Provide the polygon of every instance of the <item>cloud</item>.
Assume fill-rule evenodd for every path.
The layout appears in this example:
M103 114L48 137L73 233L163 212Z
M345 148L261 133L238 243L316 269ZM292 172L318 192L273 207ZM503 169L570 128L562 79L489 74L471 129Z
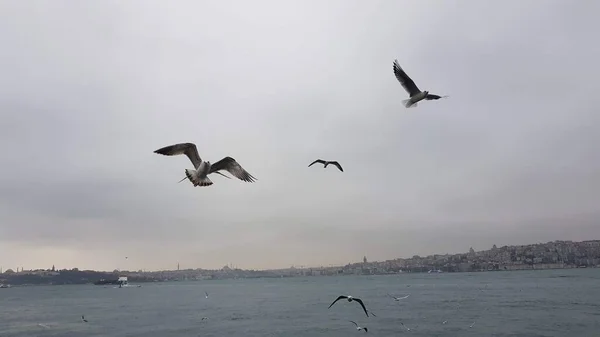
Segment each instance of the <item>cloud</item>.
M172 5L157 1L88 3L66 6L18 2L0 4L2 54L0 58L0 151L0 255L3 266L45 267L50 263L111 270L120 267L122 256L130 256L131 269L171 268L179 262L186 266L212 268L231 263L247 268L258 268L345 263L367 256L372 260L422 254L465 251L469 248L598 235L592 224L597 221L600 173L598 97L593 90L600 71L594 65L600 54L594 43L598 3L548 1L543 7L475 1L459 7L456 3L407 3L342 1L281 3L275 1L239 2L234 6L189 1ZM185 157L162 157L152 152L163 146L187 141L196 143L202 159L214 162L230 155L259 180L252 184L216 177L211 188L193 188L188 182L176 183L191 165ZM419 104L416 109L405 109L400 102L407 96L392 74L392 60L397 59L420 88L451 98ZM306 166L316 158L339 160L346 172Z

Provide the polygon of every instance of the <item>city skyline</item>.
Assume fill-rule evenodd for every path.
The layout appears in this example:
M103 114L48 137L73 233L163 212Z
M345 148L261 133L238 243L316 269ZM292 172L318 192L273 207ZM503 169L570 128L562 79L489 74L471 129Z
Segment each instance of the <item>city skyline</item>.
M370 260L487 248L496 245L565 240L578 241L597 236L600 213L600 131L599 96L595 93L600 52L595 43L600 3L559 1L499 3L489 1L445 2L332 0L327 2L262 0L232 3L182 0L176 3L135 0L124 2L81 1L67 6L52 2L0 1L3 49L0 65L0 168L0 263L5 267L45 268L54 265L105 270L130 268L153 270L183 266L221 267L231 262L241 268L267 269L298 265L344 264L367 255ZM165 158L152 151L179 142L195 142L203 159L214 162L228 155L234 158L258 180L252 184L216 176L211 187L194 187L187 181L177 183L192 164L183 156ZM407 110L401 102L408 97L392 71L395 58L422 89L451 96L446 99L426 102ZM307 165L317 158L339 161L345 172Z
M482 249L476 249L472 246L463 251L455 252L436 252L425 254L413 254L409 256L402 256L390 257L379 259L369 259L367 255L363 255L362 257L342 263L335 263L315 265L293 265L264 268L241 267L231 262L221 266L208 267L199 265L193 266L185 266L181 267L179 262L175 262L175 268L168 268L170 267L156 269L140 268L129 268L98 269L75 266L57 266L54 263L51 268L44 267L32 268L25 268L24 271L33 270L70 270L74 268L81 270L90 270L102 272L125 271L134 272L138 271L149 272L188 270L194 270L198 269L207 270L219 270L226 267L233 269L265 271L274 270L282 270L292 268L303 269L341 267L347 265L357 264L361 261L367 263L380 263L388 261L401 260L408 260L412 259L416 256L423 258L434 256L448 256L465 254L469 254L473 252L479 253L493 250L499 247L524 247L569 242L579 244L589 242L594 242L595 246L600 250L600 240L588 238L584 240L569 240L559 239L534 243L510 244L493 244L492 246ZM0 273L5 270L11 269L12 270L23 270L24 266L20 266L15 269L11 268L5 268L0 263ZM597 252L600 256L600 251Z

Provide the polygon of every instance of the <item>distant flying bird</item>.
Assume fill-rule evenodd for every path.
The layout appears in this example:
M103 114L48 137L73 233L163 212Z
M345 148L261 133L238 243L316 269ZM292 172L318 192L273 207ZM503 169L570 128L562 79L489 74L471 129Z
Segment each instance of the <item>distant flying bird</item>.
M350 296L346 296L342 295L335 300L334 300L328 308L331 308L338 300L343 299L347 299L349 303L350 302L355 301L359 303L362 307L367 317L369 316L368 312L362 300L361 299Z
M190 160L194 166L195 170L186 169L185 172L187 178L192 182L194 186L209 186L214 183L208 178L209 174L215 173L228 177L218 171L223 170L227 171L239 179L246 182L254 182L256 179L244 169L232 157L226 157L219 161L211 165L211 163L207 161L202 161L198 153L196 145L192 143L182 143L164 147L153 152L155 153L169 156L185 154ZM186 179L184 177L180 182Z
M352 323L356 326L356 328L358 331L363 330L366 332L368 332L368 328L364 327L360 327L357 323L353 321L348 321Z
M403 297L396 297L389 294L388 295L388 296L394 299L396 300L394 301L400 301L400 300L408 298L411 295L409 294Z
M317 159L308 166L309 167L316 163L319 163L324 164L324 168L325 168L330 164L336 166L342 173L343 171L343 170L340 164L336 161L326 161L319 159Z
M84 315L81 316L82 321L87 323L88 322L84 317Z
M406 326L405 326L403 322L400 322L401 325L408 331L412 330Z
M209 318L207 317L202 317L201 321L202 320L206 320Z
M209 296L207 292L205 290L205 298L209 299L208 298Z
M442 322L442 324L446 324L447 322L447 320L446 320Z
M418 102L424 99L427 100L436 100L447 96L440 96L432 94L429 94L429 91L421 91L410 77L406 73L399 64L396 59L393 64L393 69L395 76L400 83L403 87L409 94L410 98L402 101L406 108L416 107Z
M474 326L475 322L474 322L468 327L471 328Z

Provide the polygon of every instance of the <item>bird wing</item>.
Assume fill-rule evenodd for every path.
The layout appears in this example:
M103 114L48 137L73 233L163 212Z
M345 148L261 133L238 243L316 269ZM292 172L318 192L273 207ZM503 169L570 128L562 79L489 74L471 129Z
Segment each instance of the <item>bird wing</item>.
M377 317L374 313L369 310L369 312L372 316Z
M402 86L408 92L411 97L414 95L419 93L420 91L417 86L414 82L406 73L399 64L397 60L395 60L393 66L395 76Z
M193 164L196 169L199 167L202 161L198 153L196 145L192 143L181 143L173 145L164 147L154 151L154 153L170 156L177 155L185 154L190 160Z
M237 163L232 157L226 157L221 160L211 165L209 173L214 173L220 170L226 170L234 176L243 181L252 182L257 179L250 174Z
M340 164L336 161L332 161L332 162L329 163L333 165L335 165L342 173L343 171L343 169Z
M353 300L358 302L362 307L367 317L369 316L368 313L368 312L362 300L357 298L353 298Z
M409 297L411 295L409 294L403 297L398 298L400 299L405 299Z
M334 300L328 308L331 308L338 300L342 299L347 298L347 296L341 295L335 300Z
M316 163L318 163L325 164L326 162L326 161L319 159L317 159L308 166L309 167Z
M441 96L433 94L428 94L425 98L425 100L437 100L441 98L445 98L450 96Z
M365 327L363 328L365 332L368 332L368 328Z
M223 176L224 177L229 178L227 179L231 179L231 178L227 176L222 173L217 171L218 172L213 172L215 173Z
M349 322L353 323L354 325L358 327L358 324L355 322L350 320Z

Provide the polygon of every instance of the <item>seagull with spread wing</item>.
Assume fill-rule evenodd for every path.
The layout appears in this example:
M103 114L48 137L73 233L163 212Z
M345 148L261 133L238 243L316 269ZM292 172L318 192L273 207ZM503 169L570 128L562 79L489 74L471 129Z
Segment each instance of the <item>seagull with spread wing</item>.
M396 78L408 93L410 98L402 101L406 108L416 107L418 102L422 100L438 100L438 99L447 97L449 96L440 96L428 93L430 91L421 91L417 86L413 80L409 77L399 64L396 59L393 64L393 70Z
M367 317L369 316L368 312L362 300L358 298L352 297L354 296L349 296L341 295L335 300L334 300L328 308L331 308L335 303L341 299L347 299L349 303L350 302L355 301L361 305Z
M336 166L342 173L343 171L343 170L340 164L336 161L326 161L319 159L317 159L308 166L309 167L316 163L319 163L324 164L324 168L326 168L329 164Z
M185 169L186 178L183 178L180 182L187 178L192 182L194 186L209 186L214 183L208 178L208 175L214 173L230 178L218 171L223 170L227 171L239 179L246 182L253 182L257 179L250 174L238 163L232 157L226 157L212 164L207 161L202 161L198 153L196 145L192 143L181 143L178 144L167 146L154 151L154 153L169 156L185 154L190 160L194 166L195 169Z
M401 297L396 297L389 294L387 295L392 298L396 301L400 301L400 300L408 298L410 295L409 293L408 295Z
M357 323L353 321L348 321L352 323L356 326L356 328L358 331L363 330L366 332L368 332L368 328L364 327L360 327Z

